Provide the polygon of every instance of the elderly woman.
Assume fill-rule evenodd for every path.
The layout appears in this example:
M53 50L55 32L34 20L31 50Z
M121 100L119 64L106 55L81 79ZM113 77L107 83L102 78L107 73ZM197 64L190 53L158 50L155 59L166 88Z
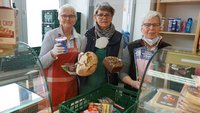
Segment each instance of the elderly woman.
M123 60L125 65L120 75L121 80L125 83L125 88L133 90L137 90L139 88L140 84L139 80L140 81L141 80L144 73L145 68L148 62L154 53L159 49L163 48L167 46L171 46L169 44L162 41L162 37L159 34L161 22L161 18L162 18L159 12L153 11L149 11L144 18L141 28L141 31L143 35L141 39L135 41L130 43L123 53Z
M58 17L60 23L59 27L49 31L46 33L41 47L41 51L39 57L43 66L44 67L50 91L50 97L51 95L53 109L54 111L58 109L58 105L62 102L73 97L77 96L78 92L78 87L77 78L64 71L60 66L66 63L73 63L75 62L79 52L81 44L81 38L80 34L78 34L74 28L74 26L76 22L76 11L73 7L68 4L67 4L60 7ZM63 47L60 43L56 43L55 39L59 37L65 37L66 39L64 46L67 46L67 49Z
M122 35L120 32L116 31L114 25L113 26L112 21L114 14L114 9L106 2L101 2L103 3L98 3L94 12L94 19L96 22L95 26L90 29L85 33L84 42L85 47L82 48L84 52L91 51L95 53L97 55L98 59L98 63L96 71L91 75L87 77L80 77L80 93L82 93L86 91L89 91L106 83L110 83L116 85L118 84L118 74L116 73L109 73L105 68L102 63L103 59L107 56L120 56L122 50L120 49L124 46L122 46Z

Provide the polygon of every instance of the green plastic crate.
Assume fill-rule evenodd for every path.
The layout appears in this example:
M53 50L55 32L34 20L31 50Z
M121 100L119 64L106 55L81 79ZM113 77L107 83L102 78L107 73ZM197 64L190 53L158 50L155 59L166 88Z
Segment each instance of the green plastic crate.
M31 49L35 52L37 56L39 56L41 47L32 47Z
M62 103L59 106L59 113L79 113L87 109L90 102L98 102L98 99L100 99L104 97L108 97L114 101L116 103L121 106L125 108L124 110L119 110L121 109L115 108L121 113L132 113L135 109L136 103L136 99L137 93L133 91L128 90L123 88L108 84L106 84L94 90L78 96Z

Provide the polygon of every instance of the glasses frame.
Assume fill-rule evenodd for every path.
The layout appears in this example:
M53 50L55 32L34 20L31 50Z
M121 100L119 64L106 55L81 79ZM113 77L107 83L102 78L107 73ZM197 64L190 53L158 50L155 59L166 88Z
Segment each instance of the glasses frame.
M148 28L152 26L155 27L160 27L162 25L159 23L143 23L143 26L148 27Z
M60 18L65 19L69 19L67 18L71 19L75 19L76 16L74 15L64 15L66 14L60 16L62 17Z
M102 13L94 15L101 19L104 17L107 18L111 18L113 16L110 14L100 14Z

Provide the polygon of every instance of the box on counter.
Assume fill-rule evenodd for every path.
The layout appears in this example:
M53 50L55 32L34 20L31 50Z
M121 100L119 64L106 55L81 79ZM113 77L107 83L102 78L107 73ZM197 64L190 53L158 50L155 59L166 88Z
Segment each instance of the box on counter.
M0 51L1 49L0 54L1 57L3 53L4 57L6 54L2 52L5 52L9 50L10 51L11 51L16 48L17 39L18 35L18 25L17 10L15 9L10 8L6 8L0 7Z

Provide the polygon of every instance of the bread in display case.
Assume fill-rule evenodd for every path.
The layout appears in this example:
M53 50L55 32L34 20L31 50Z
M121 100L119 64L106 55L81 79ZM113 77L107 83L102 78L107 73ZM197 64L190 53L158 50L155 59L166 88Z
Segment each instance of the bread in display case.
M36 53L25 43L21 42L18 42L16 48L12 50L12 55L9 54L7 55L0 56L0 101L0 113L11 113L9 112L16 113L52 113L52 110L51 101L49 97L49 92L48 87L43 69L41 64L38 58Z
M139 91L140 95L138 98L138 103L137 108L135 112L138 113L199 113L200 109L200 57L200 53L194 53L187 51L183 50L179 50L174 47L167 47L156 52L148 63L144 74L142 80L142 84Z

